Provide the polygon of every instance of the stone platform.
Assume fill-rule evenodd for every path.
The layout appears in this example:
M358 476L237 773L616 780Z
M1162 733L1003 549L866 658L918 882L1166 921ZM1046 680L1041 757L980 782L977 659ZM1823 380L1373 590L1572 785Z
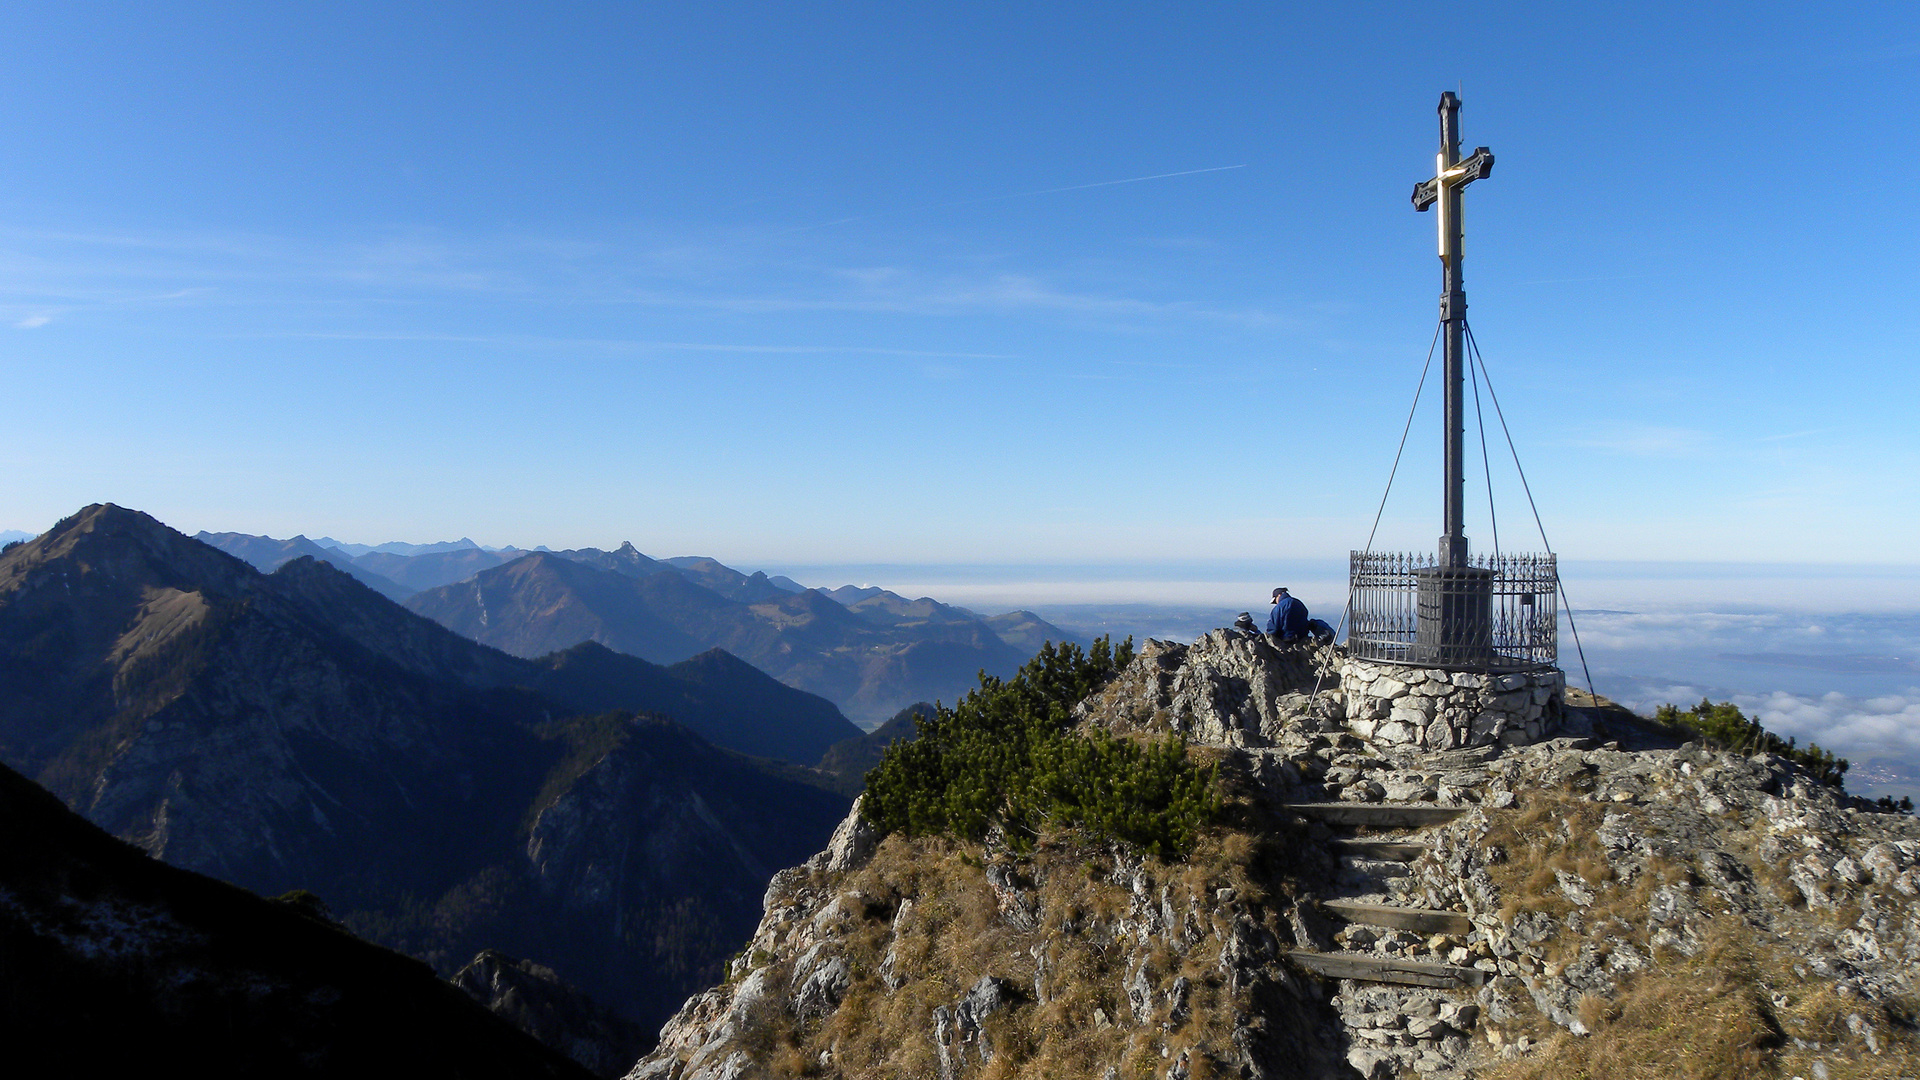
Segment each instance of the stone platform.
M1348 728L1360 737L1384 743L1438 750L1483 746L1529 744L1551 736L1560 725L1566 678L1558 668L1496 674L1408 666L1348 658L1341 665L1340 683Z

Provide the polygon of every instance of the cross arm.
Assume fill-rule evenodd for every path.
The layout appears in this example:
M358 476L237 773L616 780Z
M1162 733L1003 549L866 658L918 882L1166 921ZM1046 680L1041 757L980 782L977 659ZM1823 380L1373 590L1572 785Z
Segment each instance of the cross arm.
M1478 147L1469 157L1461 160L1454 168L1447 171L1447 178L1456 184L1463 185L1490 175L1494 162L1494 156L1488 147ZM1416 211L1425 212L1439 197L1441 177L1436 177L1415 185L1412 195L1412 202Z

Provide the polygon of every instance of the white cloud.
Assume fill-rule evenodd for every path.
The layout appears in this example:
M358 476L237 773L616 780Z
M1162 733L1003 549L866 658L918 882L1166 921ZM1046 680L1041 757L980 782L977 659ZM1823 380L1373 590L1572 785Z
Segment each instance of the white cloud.
M1858 758L1880 756L1900 759L1920 771L1920 686L1899 693L1860 698L1836 692L1814 695L1777 691L1755 694L1720 694L1703 687L1679 684L1639 688L1620 703L1645 716L1662 704L1676 703L1688 708L1704 697L1729 701L1776 734L1806 743L1815 742L1843 756Z
M1833 692L1816 698L1780 692L1735 701L1775 732L1833 747L1861 747L1905 758L1920 757L1920 687L1903 694L1881 695L1864 700Z
M1579 615L1581 634L1599 691L1644 716L1666 703L1687 708L1704 699L1732 702L1778 735L1818 744L1858 764L1869 759L1909 775L1920 775L1920 617L1908 612L1809 612L1784 610L1735 612L1589 612ZM1561 661L1576 684L1584 682L1563 627Z
M1254 307L1222 307L1190 296L1178 280L1130 283L1119 290L1058 283L1042 272L983 271L980 256L935 255L933 265L918 269L862 259L850 263L840 244L806 247L752 232L720 233L691 239L640 233L593 240L522 234L467 236L422 230L330 243L269 236L210 234L109 235L22 230L0 222L0 298L21 307L54 301L76 304L153 301L156 286L170 299L188 298L218 283L227 295L252 302L381 301L493 296L519 299L764 314L809 313L952 315L986 312L1042 312L1064 317L1289 327L1292 317Z
M25 329L33 329L45 326L52 321L52 317L47 315L33 315L18 320L13 324L16 328Z

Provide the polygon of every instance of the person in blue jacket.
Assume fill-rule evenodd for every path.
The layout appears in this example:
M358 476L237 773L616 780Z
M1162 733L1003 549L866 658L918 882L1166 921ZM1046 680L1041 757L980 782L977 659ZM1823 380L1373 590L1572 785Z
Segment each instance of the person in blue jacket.
M1291 596L1285 587L1273 589L1272 606L1265 624L1265 633L1284 641L1300 639L1307 634L1309 615L1306 605Z

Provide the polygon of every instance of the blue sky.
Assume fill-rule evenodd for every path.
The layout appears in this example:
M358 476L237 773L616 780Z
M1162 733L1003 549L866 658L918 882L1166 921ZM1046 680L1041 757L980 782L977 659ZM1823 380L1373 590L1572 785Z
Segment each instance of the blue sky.
M1460 88L1466 145L1491 145L1499 165L1468 193L1466 278L1474 324L1555 547L1572 559L1920 565L1920 440L1914 429L1919 336L1920 16L1911 5L852 5L20 5L0 53L0 365L10 405L0 460L0 527L36 531L93 500L133 505L183 529L561 546L635 543L652 554L708 553L738 565L1329 562L1364 542L1436 319L1433 220L1410 209L1406 193L1431 172L1438 93ZM1438 401L1429 386L1378 546L1430 548L1438 531ZM1526 548L1527 516L1502 451L1493 478L1504 547ZM1473 484L1469 535L1486 546L1485 491Z

